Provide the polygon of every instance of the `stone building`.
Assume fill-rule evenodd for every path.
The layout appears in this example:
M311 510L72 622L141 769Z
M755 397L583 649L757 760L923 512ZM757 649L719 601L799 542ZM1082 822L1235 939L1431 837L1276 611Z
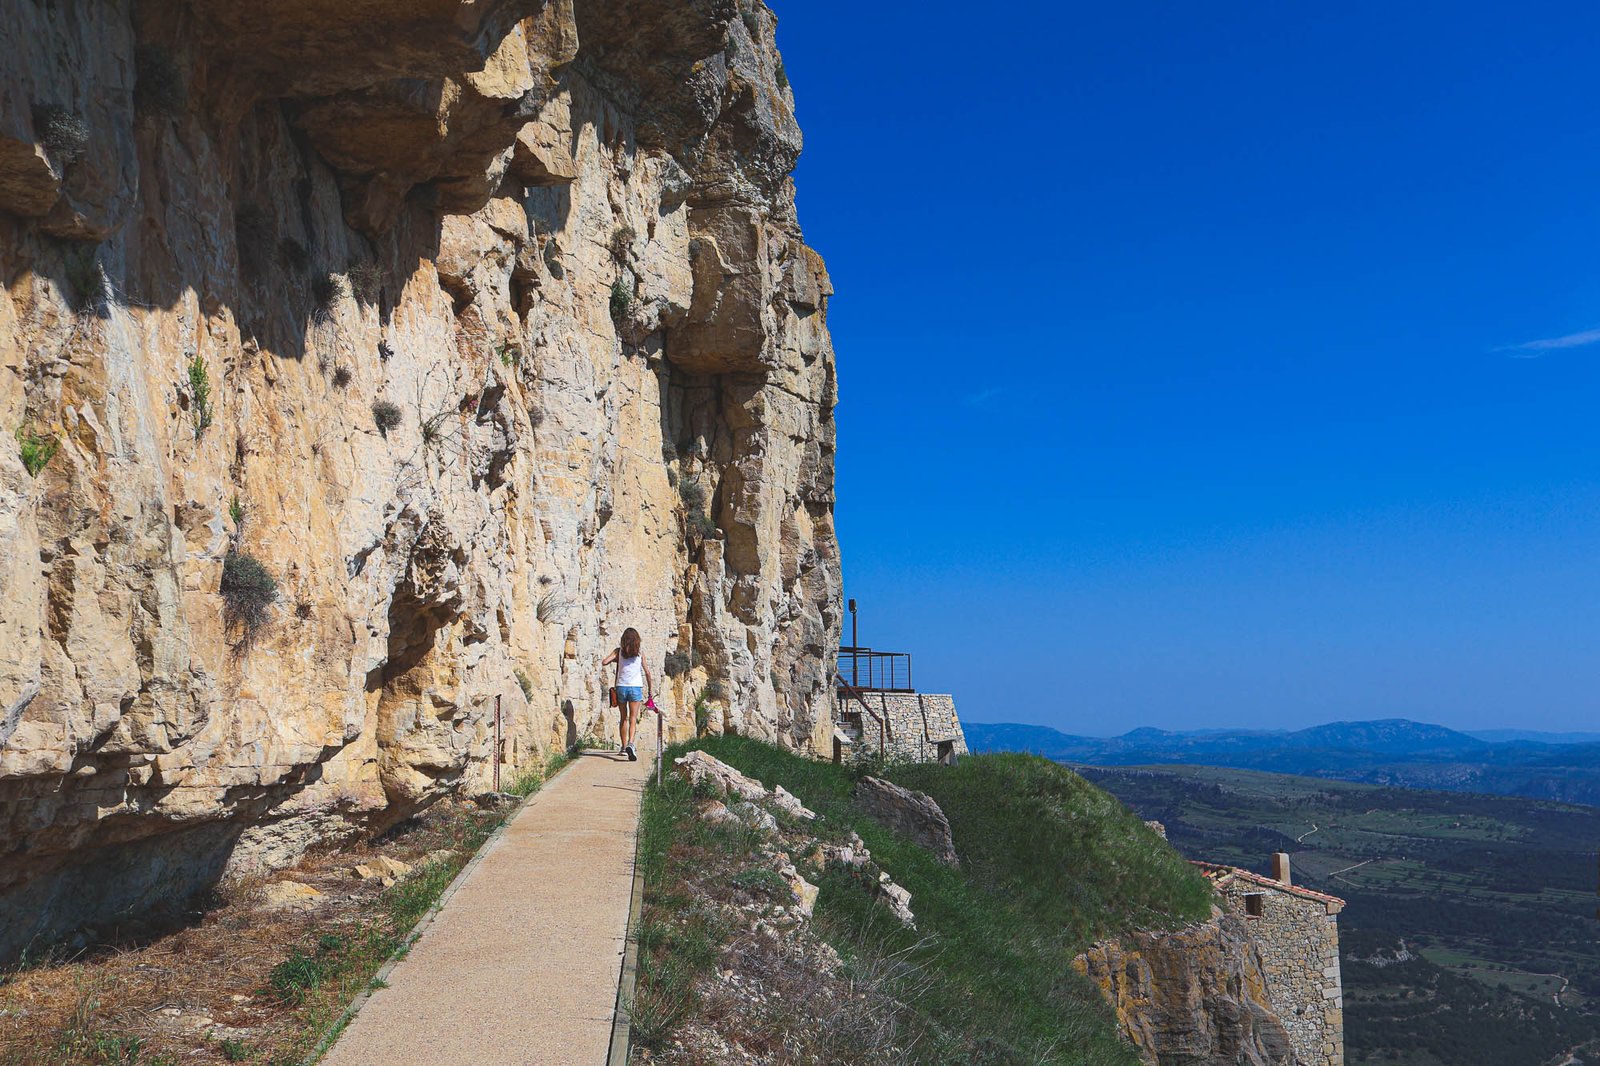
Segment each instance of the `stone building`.
M1216 888L1225 912L1243 917L1251 939L1259 953L1269 1001L1287 1031L1297 1066L1344 1066L1344 1044L1337 916L1345 904L1341 899L1292 884L1288 855L1280 852L1273 857L1275 878L1234 867L1200 862L1195 863Z
M850 616L850 644L841 646L835 666L833 760L839 762L878 757L889 761L951 763L968 751L952 695L919 693L913 684L912 656L906 653L881 651L859 644L856 599L846 601Z
M881 691L842 692L839 696L835 748L835 761L880 755L890 761L951 763L968 751L952 695Z

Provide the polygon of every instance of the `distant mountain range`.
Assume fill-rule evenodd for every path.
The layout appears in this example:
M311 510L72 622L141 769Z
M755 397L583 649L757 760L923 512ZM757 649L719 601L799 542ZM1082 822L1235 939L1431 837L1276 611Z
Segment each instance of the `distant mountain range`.
M1405 787L1515 795L1600 806L1600 738L1584 734L1544 734L1512 730L1472 734L1401 718L1373 721L1337 722L1296 731L1207 730L1176 732L1144 727L1112 738L1074 736L1048 727L1010 723L963 723L968 744L973 751L1025 751L1063 762L1107 766L1180 764L1234 767Z

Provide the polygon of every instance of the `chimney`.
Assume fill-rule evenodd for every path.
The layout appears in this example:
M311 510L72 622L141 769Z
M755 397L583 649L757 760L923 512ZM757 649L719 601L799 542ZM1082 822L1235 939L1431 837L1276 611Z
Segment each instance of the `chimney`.
M1290 860L1288 853L1278 852L1272 855L1272 867L1274 879L1285 886L1290 886L1292 882Z

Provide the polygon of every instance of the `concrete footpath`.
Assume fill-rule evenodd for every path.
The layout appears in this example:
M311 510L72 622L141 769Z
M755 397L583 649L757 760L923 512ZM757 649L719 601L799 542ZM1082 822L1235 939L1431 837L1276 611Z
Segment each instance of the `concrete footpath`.
M388 987L375 992L322 1062L331 1066L602 1066L606 1062L625 942L641 789L654 764L654 727L650 722L650 745L641 743L637 763L611 752L586 752L547 785L511 822L388 977Z

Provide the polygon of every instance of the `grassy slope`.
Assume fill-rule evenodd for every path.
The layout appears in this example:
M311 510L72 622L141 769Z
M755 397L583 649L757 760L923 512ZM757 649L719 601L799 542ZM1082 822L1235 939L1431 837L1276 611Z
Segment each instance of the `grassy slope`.
M964 866L952 871L928 853L862 815L849 802L855 779L841 768L804 759L743 737L709 738L671 751L700 747L771 786L781 784L818 813L833 831L857 830L885 870L912 892L918 930L905 931L842 871L825 875L817 913L818 928L849 959L894 956L910 963L912 1017L906 1019L916 1061L1136 1063L1097 992L1070 969L1070 957L1097 937L1127 929L1171 926L1202 918L1209 912L1209 889L1190 867L1117 801L1056 764L1027 755L971 756L955 768L928 766L890 767L883 776L935 796L950 818Z

